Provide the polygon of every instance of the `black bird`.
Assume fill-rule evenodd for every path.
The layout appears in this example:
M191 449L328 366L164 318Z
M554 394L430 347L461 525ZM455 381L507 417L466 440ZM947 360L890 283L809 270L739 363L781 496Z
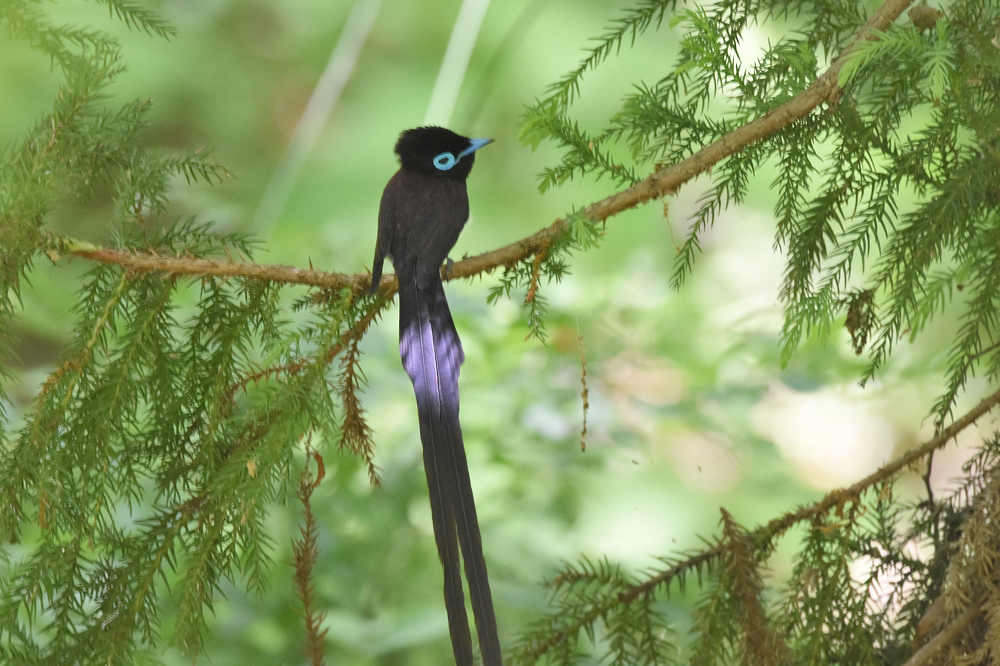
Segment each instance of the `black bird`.
M493 140L467 138L442 127L421 127L403 132L394 148L402 166L386 185L380 205L378 234L373 267L371 293L377 292L386 256L393 262L399 285L400 351L404 367L414 386L436 544L444 571L444 595L456 665L471 666L474 659L462 585L459 554L464 562L483 666L501 666L502 662L495 617L460 424L458 378L464 354L445 296L440 270L469 216L466 180L473 165L476 151Z

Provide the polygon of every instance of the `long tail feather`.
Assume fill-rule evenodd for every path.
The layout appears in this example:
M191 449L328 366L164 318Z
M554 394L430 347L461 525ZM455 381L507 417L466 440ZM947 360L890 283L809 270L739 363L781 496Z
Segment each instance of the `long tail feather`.
M435 277L427 288L419 289L415 275L397 265L399 279L400 351L404 367L413 384L417 402L424 461L430 495L435 538L444 569L446 605L456 663L460 666L472 665L471 639L462 591L459 564L459 546L465 567L482 659L484 666L503 666L498 634L459 418L458 376L465 356L450 313L440 278Z

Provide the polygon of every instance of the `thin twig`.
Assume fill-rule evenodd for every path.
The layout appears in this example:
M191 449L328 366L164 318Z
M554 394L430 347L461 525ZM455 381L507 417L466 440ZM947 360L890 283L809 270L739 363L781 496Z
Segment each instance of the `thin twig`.
M303 506L302 523L300 527L300 538L292 541L295 568L294 577L295 589L302 603L302 618L305 626L306 642L304 652L312 666L325 666L324 648L327 629L322 627L326 614L317 610L314 586L314 572L318 557L317 521L312 509L311 498L313 491L323 478L324 471L323 458L311 447L311 435L306 437L306 461L301 474L298 496ZM317 463L317 472L314 477L309 467L311 460Z
M582 452L586 452L587 432L587 420L589 409L589 390L587 382L587 362L584 337L578 328L578 337L577 337L579 356L581 367L581 384L582 388L580 393L582 401L582 427L580 437L580 448Z

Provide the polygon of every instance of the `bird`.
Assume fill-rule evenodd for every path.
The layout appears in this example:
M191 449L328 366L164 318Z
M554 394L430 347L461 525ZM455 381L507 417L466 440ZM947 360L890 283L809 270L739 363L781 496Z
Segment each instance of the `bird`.
M414 386L425 472L428 485L434 536L444 575L444 599L456 666L473 666L473 650L462 584L460 557L464 565L483 666L502 666L501 649L459 416L458 377L465 356L444 292L441 269L470 215L466 183L478 151L493 139L466 137L442 127L426 126L402 131L394 148L401 166L385 186L380 205L370 294L378 292L385 258L391 259L398 280L399 346L402 363Z

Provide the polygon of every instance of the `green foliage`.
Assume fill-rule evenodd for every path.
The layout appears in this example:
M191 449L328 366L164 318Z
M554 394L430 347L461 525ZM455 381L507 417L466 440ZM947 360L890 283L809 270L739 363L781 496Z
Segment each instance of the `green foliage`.
M532 265L522 263L506 266L498 284L491 287L486 301L492 304L503 298L510 298L512 293L523 290L527 294L521 306L526 315L529 332L527 336L545 342L545 330L546 300L539 288L542 280L548 283L561 281L569 272L568 257L572 252L592 250L600 243L604 231L581 213L573 213L564 219L557 235L545 246L545 250L536 253Z
M263 590L273 547L266 524L269 507L295 493L295 443L311 436L321 443L339 442L338 406L328 387L329 354L358 310L349 295L332 296L317 309L315 320L296 331L284 318L281 290L266 280L208 278L196 280L99 264L85 275L79 294L74 335L61 364L42 386L33 409L15 431L3 416L4 455L0 464L0 536L4 544L3 598L0 602L0 662L28 664L130 664L156 659L167 584L178 607L170 639L193 654L202 646L206 615L226 583L241 580L251 591ZM187 220L163 223L168 187L175 180L218 182L228 173L201 155L164 155L148 150L143 134L149 103L143 99L110 108L105 89L123 70L116 41L100 33L52 24L36 3L14 1L0 7L5 34L44 51L64 77L50 113L36 123L22 142L0 154L0 334L6 354L21 284L37 254L48 248L52 259L70 242L43 230L48 215L62 198L112 197L117 252L185 258L252 256L253 246L245 237L213 234L208 224ZM167 37L173 29L139 5L111 1L109 11L132 29ZM6 549L22 539L34 545L30 550ZM194 294L195 306L179 305Z
M869 354L865 382L885 364L901 337L915 337L944 314L960 313L958 330L947 352L946 388L933 409L937 425L943 427L968 379L979 371L995 382L1000 372L1000 189L1000 51L997 47L1000 5L982 0L956 0L943 13L925 8L911 23L901 20L853 48L839 74L839 91L828 105L716 162L675 263L674 286L679 288L693 269L704 234L726 209L747 199L761 167L775 168L775 246L784 251L782 361L787 363L806 335L828 336L838 321L847 326L856 352ZM995 537L997 440L993 439L966 470L968 487L951 497L903 508L885 478L838 502L835 511L799 512L747 533L723 510L722 540L633 580L609 564L568 566L551 587L554 613L525 636L517 663L582 664L583 635L593 644L617 645L633 634L608 620L624 606L638 607L631 627L662 623L656 601L695 570L701 582L691 636L678 638L665 625L640 659L602 649L611 663L672 663L656 655L690 651L693 664L901 664L926 638L917 628L935 618L934 632L980 602L997 609L996 592L969 582L994 579ZM619 51L626 34L633 40L660 24L675 2L647 2L614 23L577 69L556 84L526 112L522 139L533 147L550 140L563 149L563 161L539 174L541 191L579 176L610 177L623 187L691 156L698 150L810 89L826 62L833 62L865 23L865 2L731 2L725 0L676 12L669 26L679 32L677 59L656 83L637 82L602 130L587 130L572 114L583 76ZM792 574L777 596L761 580L778 538L809 515ZM970 663L986 663L989 643L964 633L947 650ZM773 24L783 36L748 62L737 50L755 40L754 29ZM934 554L928 559L911 551L915 542ZM942 599L948 610L933 614L931 600Z
M115 190L115 208L122 233L129 234L145 214L163 212L167 180L178 173L187 179L217 182L227 175L224 169L196 155L181 157L156 155L145 149L142 134L149 101L139 99L112 110L104 105L107 86L124 70L116 41L99 32L52 23L37 1L13 0L0 7L0 27L7 38L23 41L47 55L64 77L51 111L33 126L19 145L4 147L0 151L0 279L0 331L5 330L20 294L20 280L30 268L44 218L61 196L87 197L106 184ZM135 5L108 0L110 10L132 28L163 36L172 35L172 29L151 13ZM10 352L5 336L0 336L1 351Z
M112 107L106 88L124 71L115 39L98 32L56 24L34 1L12 0L0 6L3 33L46 54L63 81L50 112L0 155L0 357L7 358L24 281L40 253L55 261L75 242L45 228L60 200L107 198L114 213L113 244L81 280L71 341L22 421L0 413L4 451L0 466L0 662L21 664L157 662L165 638L193 655L202 651L208 615L230 584L263 592L276 549L266 521L273 505L312 493L303 463L332 443L360 457L377 483L369 426L358 398L365 385L358 342L388 302L378 297L357 300L351 290L310 293L289 304L287 289L264 277L222 278L123 268L125 258L252 258L254 245L244 236L215 234L206 222L164 220L169 187L180 180L216 183L229 175L200 152L180 156L151 152L143 135L150 103L143 99ZM900 23L854 48L840 74L841 91L829 105L717 162L676 261L676 287L693 271L704 234L728 207L747 200L763 166L776 167L775 244L785 252L783 358L786 362L808 334L828 335L843 317L856 351L870 355L866 379L883 366L902 337L917 335L946 312L961 313L936 418L943 424L970 376L1000 374L998 163L1000 57L995 42L999 8L985 1L957 0L927 28ZM909 657L928 616L940 626L983 604L988 625L1000 616L995 585L1000 504L999 441L993 438L967 467L964 483L954 495L907 507L894 498L890 475L867 482L861 489L748 530L723 511L720 538L637 576L604 559L569 564L548 585L555 609L524 634L511 662L650 664L696 663L897 664ZM591 175L625 189L804 92L862 27L868 2L723 1L678 10L679 2L646 0L613 24L582 63L527 111L521 137L532 146L551 139L565 150L563 160L540 176L541 190ZM677 31L677 62L655 83L637 82L605 127L594 132L572 116L584 76L653 29ZM567 276L571 254L598 248L605 229L577 211L530 261L505 266L489 301L523 290L530 334L545 336L543 282ZM132 30L169 38L173 29L138 4L106 0L110 15ZM311 513L295 550L297 586L307 608L318 541ZM788 577L775 583L766 571L781 540L801 539ZM780 26L783 36L746 62L739 51L761 26ZM969 630L946 649L985 662L991 645ZM315 655L323 649L319 615L308 610ZM694 612L685 622L673 593L693 600Z
M939 424L945 422L968 379L979 371L995 379L1000 371L996 296L1000 270L997 260L1000 100L1000 56L993 27L1000 11L995 3L978 0L954 1L928 30L900 22L854 49L840 73L842 89L835 103L718 162L676 261L675 286L692 271L703 234L726 208L744 201L762 164L776 166L776 243L787 255L781 298L786 310L781 356L786 364L804 337L814 332L826 337L840 317L846 318L858 353L868 352L867 381L885 363L899 339L918 335L947 308L959 307L962 325L948 354L947 385L934 410ZM637 181L636 172L672 164L803 92L819 74L821 60L834 58L863 23L862 3L720 2L677 12L670 25L681 32L675 65L655 84L637 82L605 129L588 133L570 115L583 75L617 52L625 38L659 26L673 2L646 3L615 23L578 69L550 88L549 94L527 111L522 138L533 146L550 139L565 149L562 163L539 176L542 190L581 175L609 176L624 185ZM785 36L766 46L753 62L741 60L737 48L754 39L753 29L762 24L777 24ZM859 293L868 299L865 318L850 315ZM627 149L630 161L615 159L616 146ZM914 194L919 198L913 210L899 210Z
M930 621L940 624L987 599L994 608L997 598L987 573L994 565L986 563L999 553L994 519L1000 510L996 468L1000 460L1000 440L988 440L966 466L967 484L942 500L904 507L893 497L891 483L878 483L858 497L807 520L792 574L777 590L767 590L761 578L780 536L797 520L793 514L747 533L723 510L723 538L704 551L664 562L665 566L632 578L610 563L584 560L566 566L548 586L554 610L523 637L513 663L570 664L581 663L587 651L584 641L602 649L611 664L678 664L680 655L689 651L691 664L850 664L875 666L905 662ZM699 593L692 636L679 635L662 611L672 587L684 591L692 572L698 573ZM929 558L919 557L914 544L932 553ZM971 645L960 641L949 649L954 653ZM985 658L988 644L971 644Z
M673 636L652 595L635 596L631 591L635 585L634 580L606 560L594 561L584 558L578 564L566 566L555 579L546 584L553 604L557 610L522 637L522 644L512 659L515 664L532 664L544 653L551 664L576 664L585 654L580 644L584 634L591 643L606 649L608 663L617 665L632 664L660 664L677 663L678 656L673 643L668 639ZM620 603L622 595L628 595L630 603Z
M250 590L262 591L270 563L271 542L265 525L269 506L290 496L289 479L295 477L294 443L318 433L323 442L337 441L339 429L332 421L338 410L327 384L327 348L342 332L346 303L332 302L321 320L299 334L286 330L277 286L263 282L204 280L198 284L151 275L133 276L119 268L101 266L91 271L83 286L75 342L38 397L38 403L0 467L4 501L0 531L7 540L19 540L32 523L40 528L33 555L9 561L8 594L0 604L9 655L38 655L38 664L62 654L71 663L130 663L135 652L156 644L163 582L172 580L179 607L173 639L191 653L200 650L205 614L225 582L241 578ZM185 222L143 243L162 254L193 255L209 241L216 254L228 247L249 255L250 247L240 239L213 237ZM200 291L197 307L184 312L175 305L177 291L187 287ZM266 358L278 368L295 368L265 382L261 363ZM122 514L133 516L125 528Z

